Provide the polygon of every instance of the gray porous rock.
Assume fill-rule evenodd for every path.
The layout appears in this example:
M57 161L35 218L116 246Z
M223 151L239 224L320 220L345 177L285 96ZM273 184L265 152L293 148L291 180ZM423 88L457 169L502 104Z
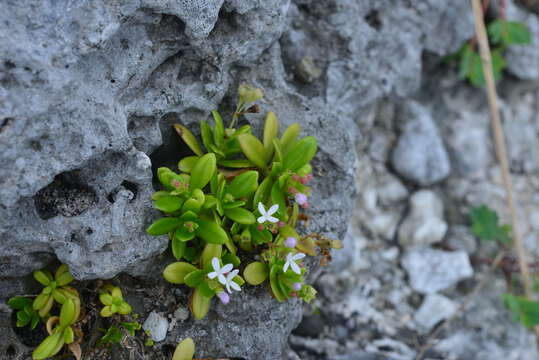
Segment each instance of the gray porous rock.
M428 109L416 102L408 101L401 105L397 111L397 116L396 121L401 130L401 132L391 157L391 163L397 173L404 178L421 186L428 186L443 180L449 175L451 167L448 154L445 148L443 141Z
M424 294L431 294L448 288L454 285L461 280L471 277L473 274L473 270L470 264L468 254L463 251L456 251L450 252L423 247L415 247L406 251L401 260L402 265L409 275L410 284L413 289Z

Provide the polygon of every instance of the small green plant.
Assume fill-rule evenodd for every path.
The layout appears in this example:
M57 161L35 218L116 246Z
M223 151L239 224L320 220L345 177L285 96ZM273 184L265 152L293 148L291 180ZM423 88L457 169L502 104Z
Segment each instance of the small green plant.
M214 126L201 120L200 129L203 148L192 131L177 123L174 128L194 154L180 160L178 164L179 174L168 168L159 168L156 174L164 189L153 194L154 206L166 215L149 226L147 233L154 236L169 235L173 255L177 261L167 266L162 273L165 279L174 284L184 284L193 289L189 306L196 319L204 318L210 307L211 299L216 295L225 305L234 291L240 291L246 280L250 285L260 285L267 281L274 297L280 302L290 297L297 297L307 301L311 301L317 292L310 286L304 284L305 267L301 264L306 255L317 256L317 247L322 248L325 256L328 247L340 247L340 242L323 239L318 235L300 236L296 229L301 208L308 208L311 189L307 184L313 178L310 162L317 152L317 140L310 136L299 139L300 124L291 124L279 138L279 122L275 114L268 112L261 141L253 134L249 125L234 129L238 117L247 112L257 111L257 105L250 105L262 97L262 91L242 84L239 89L239 99L229 127L225 128L222 118L217 111L212 111ZM241 253L258 253L258 260L247 265L240 276Z
M507 224L501 225L499 223L499 218L496 212L483 205L478 207L472 208L470 212L470 218L472 222L471 229L474 235L483 240L496 240L506 244L511 243L511 235L510 237L511 226Z
M115 343L120 343L124 337L128 335L135 336L137 331L141 329L141 324L136 321L132 322L122 322L118 325L113 324L105 330L100 330L105 333L98 341L95 346L110 346Z
M502 298L505 305L511 312L515 321L519 321L523 325L528 328L531 328L535 326L539 325L539 302L530 300L520 296L517 296L507 293L502 295Z
M124 300L122 294L121 289L110 284L105 284L102 289L99 298L102 304L105 305L102 309L100 313L101 317L109 317L117 313L124 315L131 313L132 309L130 305Z
M81 318L81 301L78 291L70 285L74 280L66 264L61 264L53 275L48 269L37 270L33 272L34 279L44 286L40 294L33 300L29 297L14 297L8 300L8 305L17 311L17 326L22 327L29 325L32 330L41 322L45 324L48 335L32 353L32 359L37 360L45 359L55 356L66 345L76 358L80 360L81 354L80 342L83 336L79 322ZM100 299L104 306L100 316L109 317L115 314L130 314L131 306L123 299L121 291L118 287L107 284L101 288ZM102 344L119 341L115 325L112 325L100 340ZM120 322L121 327L134 337L135 331L141 328L140 323L136 322ZM50 313L59 308L58 316Z
M37 311L33 309L33 300L29 298L25 297L14 297L8 300L8 304L13 310L18 310L16 314L17 319L16 324L17 327L23 327L29 324L31 329L34 330L41 320L41 319Z
M504 51L511 45L528 45L531 41L531 35L526 25L522 23L518 22L509 21L503 18L498 18L488 24L487 29L491 51L491 56L493 72L495 80L499 80L502 76L502 72L508 64L504 56ZM469 80L471 84L481 87L485 85L485 80L482 67L482 61L477 49L477 45L474 38L463 45L457 53L448 57L449 60L458 60L459 66L459 78Z
M497 213L485 205L470 209L471 230L479 239L489 241L497 241L504 246L511 244L512 238L510 234L511 230L510 224L499 225L499 217ZM523 325L528 328L539 325L539 302L527 299L525 297L514 295L509 293L505 293L501 295L503 303L512 314L515 321L519 321ZM511 272L510 266L505 270L506 274Z

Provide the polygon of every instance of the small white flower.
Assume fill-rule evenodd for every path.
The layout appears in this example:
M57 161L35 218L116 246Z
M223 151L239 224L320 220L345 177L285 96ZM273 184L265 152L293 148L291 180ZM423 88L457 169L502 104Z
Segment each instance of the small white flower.
M231 288L237 291L241 291L241 289L239 285L235 282L233 280L239 272L240 271L236 269L229 273L226 277L224 285L229 293L232 293Z
M298 253L294 255L292 253L288 253L286 258L286 262L283 268L284 273L285 272L287 271L289 267L297 274L301 274L301 270L296 261L304 258L306 255L302 253Z
M279 207L278 203L272 206L266 211L263 204L260 201L258 204L258 209L261 215L258 219L257 218L258 223L262 224L267 221L272 222L270 223L275 223L279 221L280 220L274 217L270 215L272 215L277 212L279 208Z
M222 267L220 265L219 259L216 257L214 257L211 262L213 267L214 271L208 274L208 278L213 279L217 277L220 283L224 285L226 284L226 281L225 274L230 272L233 268L233 264L227 264Z

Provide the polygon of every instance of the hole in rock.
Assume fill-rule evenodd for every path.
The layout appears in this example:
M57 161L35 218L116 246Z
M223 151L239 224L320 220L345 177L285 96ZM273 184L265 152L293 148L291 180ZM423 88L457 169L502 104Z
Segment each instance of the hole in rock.
M185 145L179 136L171 126L176 123L183 124L183 123L177 113L170 113L163 116L160 121L160 128L162 135L163 144L157 148L154 152L149 155L152 163L152 171L154 175L154 180L153 185L156 190L161 187L156 175L158 167L167 167L176 172L178 172L178 161L184 157L187 156L193 155L192 151ZM194 126L191 126L190 129L196 136L198 132L198 125ZM198 111L196 111L196 115L199 118L204 118L208 115Z
M82 183L76 171L61 173L55 177L53 182L38 191L34 198L34 202L37 212L41 219L49 219L59 215L67 217L77 216L81 214L97 202L97 196L92 188Z
M41 321L33 331L29 326L21 327L17 327L16 324L17 319L16 315L16 311L13 311L11 318L11 326L15 334L20 342L25 345L32 348L36 347L44 340L47 335L45 326ZM14 345L10 345L7 349L9 352L10 346L16 355L17 349Z
M14 345L9 345L6 350L6 354L7 358L13 358L17 355L17 351Z
M107 195L107 200L113 204L117 199L118 193L119 195L121 191L121 195L127 197L131 203L135 199L138 193L138 187L136 184L126 180L124 180L121 184Z
M379 17L379 15L378 10L373 9L364 18L368 25L376 30L380 30L382 26L382 23Z

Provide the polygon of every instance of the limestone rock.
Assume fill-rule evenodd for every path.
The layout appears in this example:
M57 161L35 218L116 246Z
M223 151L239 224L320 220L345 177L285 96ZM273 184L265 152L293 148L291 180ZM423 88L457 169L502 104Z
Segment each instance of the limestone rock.
M458 282L473 275L473 270L470 264L467 253L463 251L458 251L450 252L428 248L420 247L414 247L405 252L401 261L402 265L409 275L410 284L413 289L421 293L430 294L446 289L454 285Z
M449 175L450 171L450 164L448 155L441 137L429 111L424 107L418 103L409 101L401 106L397 112L398 116L396 120L398 125L403 130L392 153L391 160L392 165L399 175L410 181L422 186L428 186L441 181Z

